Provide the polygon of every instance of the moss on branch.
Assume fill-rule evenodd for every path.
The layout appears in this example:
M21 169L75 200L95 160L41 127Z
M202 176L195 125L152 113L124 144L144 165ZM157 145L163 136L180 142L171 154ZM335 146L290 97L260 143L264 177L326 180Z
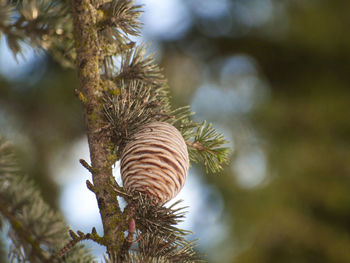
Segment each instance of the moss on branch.
M89 0L76 0L72 1L73 19L77 56L77 66L81 93L85 99L84 108L90 154L92 175L93 187L97 200L100 212L104 230L104 238L108 254L114 253L118 253L124 241L124 235L120 224L122 224L122 216L120 208L113 189L110 184L110 178L112 175L111 162L108 161L113 153L110 144L110 140L108 135L104 133L102 126L103 120L103 107L101 97L100 74L100 45L98 35L98 26L96 22L98 14L96 7L92 5Z

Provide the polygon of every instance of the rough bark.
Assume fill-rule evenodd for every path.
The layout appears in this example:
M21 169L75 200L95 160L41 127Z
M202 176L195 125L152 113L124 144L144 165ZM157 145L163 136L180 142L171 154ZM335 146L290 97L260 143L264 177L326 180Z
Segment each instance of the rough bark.
M118 254L124 241L124 237L123 230L121 226L122 218L122 214L114 192L110 183L112 175L113 151L109 138L103 131L103 107L101 99L99 62L99 42L96 22L97 12L90 0L73 0L72 3L74 28L77 54L77 67L81 94L79 96L83 102L91 162L93 173L93 191L95 192L102 220L104 232L102 243L106 245L109 256Z

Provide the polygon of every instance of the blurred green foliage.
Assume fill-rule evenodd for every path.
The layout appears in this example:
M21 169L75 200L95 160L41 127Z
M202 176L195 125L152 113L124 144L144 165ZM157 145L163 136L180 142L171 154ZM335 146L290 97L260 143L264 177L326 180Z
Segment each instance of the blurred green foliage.
M205 176L206 183L216 186L222 195L224 203L223 217L228 225L227 230L219 246L204 251L212 262L258 263L285 262L350 263L350 116L349 112L350 92L350 36L346 30L350 22L350 2L341 0L297 1L248 1L230 0L228 9L219 16L213 17L200 16L196 11L200 2L192 0L186 4L191 13L192 24L189 30L173 39L156 39L162 49L161 64L169 81L175 105L190 103L199 86L206 82L218 83L220 78L220 61L238 54L252 58L255 62L258 77L268 85L268 95L265 100L250 111L237 117L233 112L216 119L217 123L231 129L234 140L232 163L221 176ZM57 206L58 191L49 169L49 161L57 150L66 148L76 139L83 135L84 128L79 103L72 93L77 84L74 71L63 69L48 57L35 70L41 70L43 77L33 84L25 80L10 81L2 76L0 80L0 116L10 116L21 135L27 138L26 145L16 145L23 156L23 169L38 182L46 199L53 207ZM240 184L234 167L236 159L247 145L244 139L251 130L259 137L258 143L267 161L265 176L262 182L254 187L245 187ZM254 23L254 11L243 19L239 19L241 5L259 10L259 4L269 2L273 9L269 19L260 23ZM219 32L217 28L232 23L225 32ZM238 134L237 128L244 123L248 127ZM1 125L7 125L3 119Z

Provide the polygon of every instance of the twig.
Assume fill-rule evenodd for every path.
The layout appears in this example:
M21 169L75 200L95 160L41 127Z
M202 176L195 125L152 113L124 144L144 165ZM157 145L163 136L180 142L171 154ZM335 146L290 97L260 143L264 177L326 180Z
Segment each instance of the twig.
M197 149L199 151L204 151L209 153L215 156L216 155L215 153L204 146L198 141L193 142L186 140L186 144L191 147Z
M83 167L87 169L91 174L94 174L95 172L93 168L85 161L86 160L81 159L79 161Z
M88 180L86 180L86 185L88 189L94 193L96 193L96 189L92 183Z
M76 234L73 230L69 230L69 233L72 239L69 243L68 243L58 252L58 256L61 257L69 251L78 243L84 240L92 240L96 242L101 245L105 245L104 239L98 235L96 230L93 226L91 233L84 234L84 233L78 230Z

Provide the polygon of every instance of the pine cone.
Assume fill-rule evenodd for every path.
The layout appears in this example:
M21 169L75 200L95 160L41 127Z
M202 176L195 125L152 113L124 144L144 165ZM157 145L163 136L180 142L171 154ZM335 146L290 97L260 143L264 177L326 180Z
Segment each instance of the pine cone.
M189 162L187 147L185 142L182 136L178 130L170 124L163 122L152 122L141 127L139 131L134 135L124 148L121 158L121 174L124 188L128 194L132 194L138 192L153 200L162 204L170 200L177 195L183 186L187 177Z

